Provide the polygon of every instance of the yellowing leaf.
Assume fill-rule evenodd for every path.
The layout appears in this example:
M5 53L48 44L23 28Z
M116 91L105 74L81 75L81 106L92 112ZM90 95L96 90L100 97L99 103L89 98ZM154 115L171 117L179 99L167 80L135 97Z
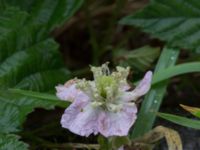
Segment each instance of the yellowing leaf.
M188 106L181 104L180 105L181 107L195 116L199 118L200 118L200 108Z
M183 150L182 145L181 139L178 132L172 129L166 127L160 126L158 126L152 130L151 131L147 133L143 136L134 140L133 141L131 145L127 147L127 150L130 150L136 148L151 150L153 150L155 143L162 139L163 138L165 138L168 146L168 150Z

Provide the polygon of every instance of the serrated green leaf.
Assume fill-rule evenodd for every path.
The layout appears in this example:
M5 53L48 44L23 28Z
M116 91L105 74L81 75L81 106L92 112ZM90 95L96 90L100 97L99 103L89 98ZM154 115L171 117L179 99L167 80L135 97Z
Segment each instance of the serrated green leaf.
M70 74L68 70L64 69L62 59L58 50L58 44L53 39L49 37L50 28L52 28L56 25L69 19L69 17L77 10L79 2L72 8L75 1L71 1L71 5L68 5L69 9L55 9L48 10L47 5L43 5L43 1L34 1L35 3L42 4L37 9L33 16L33 10L28 11L30 14L17 8L7 6L0 15L0 65L0 88L5 89L13 87L19 87L24 89L28 89L36 91L47 91L54 90L56 84L62 83L70 78ZM21 126L25 119L27 114L33 111L37 107L49 109L54 108L54 106L65 106L62 101L49 99L43 95L28 91L24 91L26 94L19 93L2 90L0 92L0 133L16 132L20 130ZM45 15L44 8L49 14L49 18L42 23L37 20L37 16L42 19L41 15ZM58 18L51 22L50 18L55 15L60 15ZM59 3L62 1L57 1L55 2Z
M164 113L158 113L158 116L162 118L172 122L179 125L187 127L196 129L200 129L200 121L198 120L190 119L183 117L175 115Z
M21 141L19 141L20 137L16 135L12 134L0 134L0 149L3 150L28 150L28 145L25 143Z
M80 8L84 1L85 0L41 0L43 1L35 0L28 0L30 1L24 0L15 0L11 0L7 3L14 5L15 6L19 6L31 14L31 16L30 20L35 23L43 24L47 24L46 28L49 30L51 30L59 25L60 25L66 21Z
M26 115L33 111L35 107L36 108L38 108L53 109L55 105L56 106L67 107L68 103L63 101L58 100L55 96L43 93L40 93L36 92L13 89L9 91L5 90L0 91L0 104L1 102L0 109L0 124L1 128L0 129L0 133L3 133L16 132L20 130L22 126L21 126L24 121L25 121L26 117Z
M0 22L6 22L1 24L0 25L1 30L0 39L0 49L2 49L1 53L0 54L0 62L2 62L14 53L18 52L19 51L23 51L30 48L35 48L33 47L38 45L37 44L43 41L47 38L47 34L43 31L42 25L39 25L28 23L27 20L30 16L27 13L16 8L11 7L7 7L1 16L1 13L0 16ZM22 18L21 20L19 16L23 16Z
M28 16L29 15L25 12L18 10L20 9L10 7L8 8L7 9L7 10L2 12L0 18L0 39L4 36L10 32L14 30L20 29L20 28L25 22Z
M43 92L41 91L47 91L53 87L57 84L60 83L60 84L64 83L71 78L71 75L69 71L63 68L59 69L55 69L44 71L38 72L34 74L32 74L24 78L18 83L15 86L15 88L25 89L30 90Z
M200 51L200 34L199 30L200 22L200 5L199 0L153 0L149 5L142 10L135 14L128 16L124 18L120 21L121 24L132 25L140 27L143 31L151 34L152 36L168 42L168 47L176 47L183 48Z
M24 51L19 51L15 53L6 59L5 60L5 61L0 64L0 81L1 87L11 87L16 84L25 77L30 74L44 70L52 69L62 65L61 61L62 60L57 58L59 58L59 54L57 50L57 44L53 41L51 39L40 43Z
M132 51L130 51L120 50L116 52L114 58L116 63L118 63L123 66L131 66L131 68L132 68L139 71L143 71L147 70L159 55L159 48L153 48L148 46L144 46L144 47L139 48Z

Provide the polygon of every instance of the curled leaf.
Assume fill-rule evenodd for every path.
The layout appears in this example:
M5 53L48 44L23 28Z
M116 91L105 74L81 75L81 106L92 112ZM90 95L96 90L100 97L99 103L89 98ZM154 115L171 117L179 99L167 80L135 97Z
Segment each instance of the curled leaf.
M154 147L156 142L157 142L163 138L165 138L168 146L168 150L182 150L182 144L181 139L178 132L172 129L162 126L158 126L152 130L144 135L144 136L137 138L134 140L132 142L131 146L127 146L126 149L127 150L137 150L142 149L149 150L153 150Z

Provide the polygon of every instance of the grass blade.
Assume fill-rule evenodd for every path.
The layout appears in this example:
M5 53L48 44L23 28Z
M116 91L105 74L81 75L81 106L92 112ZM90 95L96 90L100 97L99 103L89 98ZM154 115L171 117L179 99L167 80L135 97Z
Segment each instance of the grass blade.
M196 129L200 129L200 121L186 118L184 117L179 116L165 113L158 113L158 116L162 118L172 122L176 124L180 124L179 125L187 127Z
M154 123L156 116L156 112L158 111L165 93L168 81L164 81L152 87L152 88L147 95L146 95L141 107L140 111L138 115L138 118L135 124L134 128L131 133L131 138L135 138L141 136L150 130L151 130L152 127ZM177 59L179 52L179 50L175 49L164 48L162 52L156 67L155 72L157 72L164 69L174 65Z
M156 84L162 81L178 75L185 74L185 73L200 72L200 62L194 62L190 63L187 63L174 66L164 69L161 70L154 74L152 84Z

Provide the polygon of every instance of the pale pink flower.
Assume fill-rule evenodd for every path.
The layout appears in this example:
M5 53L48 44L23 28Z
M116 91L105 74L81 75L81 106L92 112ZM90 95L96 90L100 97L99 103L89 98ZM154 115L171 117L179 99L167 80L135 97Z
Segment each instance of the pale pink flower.
M117 67L117 71L110 73L106 63L99 67L91 67L91 71L93 72L94 76L94 81L88 81L84 79L83 80L75 79L69 81L64 85L59 85L56 87L57 95L60 99L72 102L70 106L67 108L62 116L61 121L62 127L68 129L72 132L79 135L84 136L88 136L93 133L95 135L99 133L106 137L113 136L126 136L128 133L130 128L134 123L137 117L137 108L134 102L140 97L147 93L150 88L152 76L152 72L150 71L147 72L142 80L136 88L132 91L127 91L130 87L128 84L126 79L129 73L129 68Z

